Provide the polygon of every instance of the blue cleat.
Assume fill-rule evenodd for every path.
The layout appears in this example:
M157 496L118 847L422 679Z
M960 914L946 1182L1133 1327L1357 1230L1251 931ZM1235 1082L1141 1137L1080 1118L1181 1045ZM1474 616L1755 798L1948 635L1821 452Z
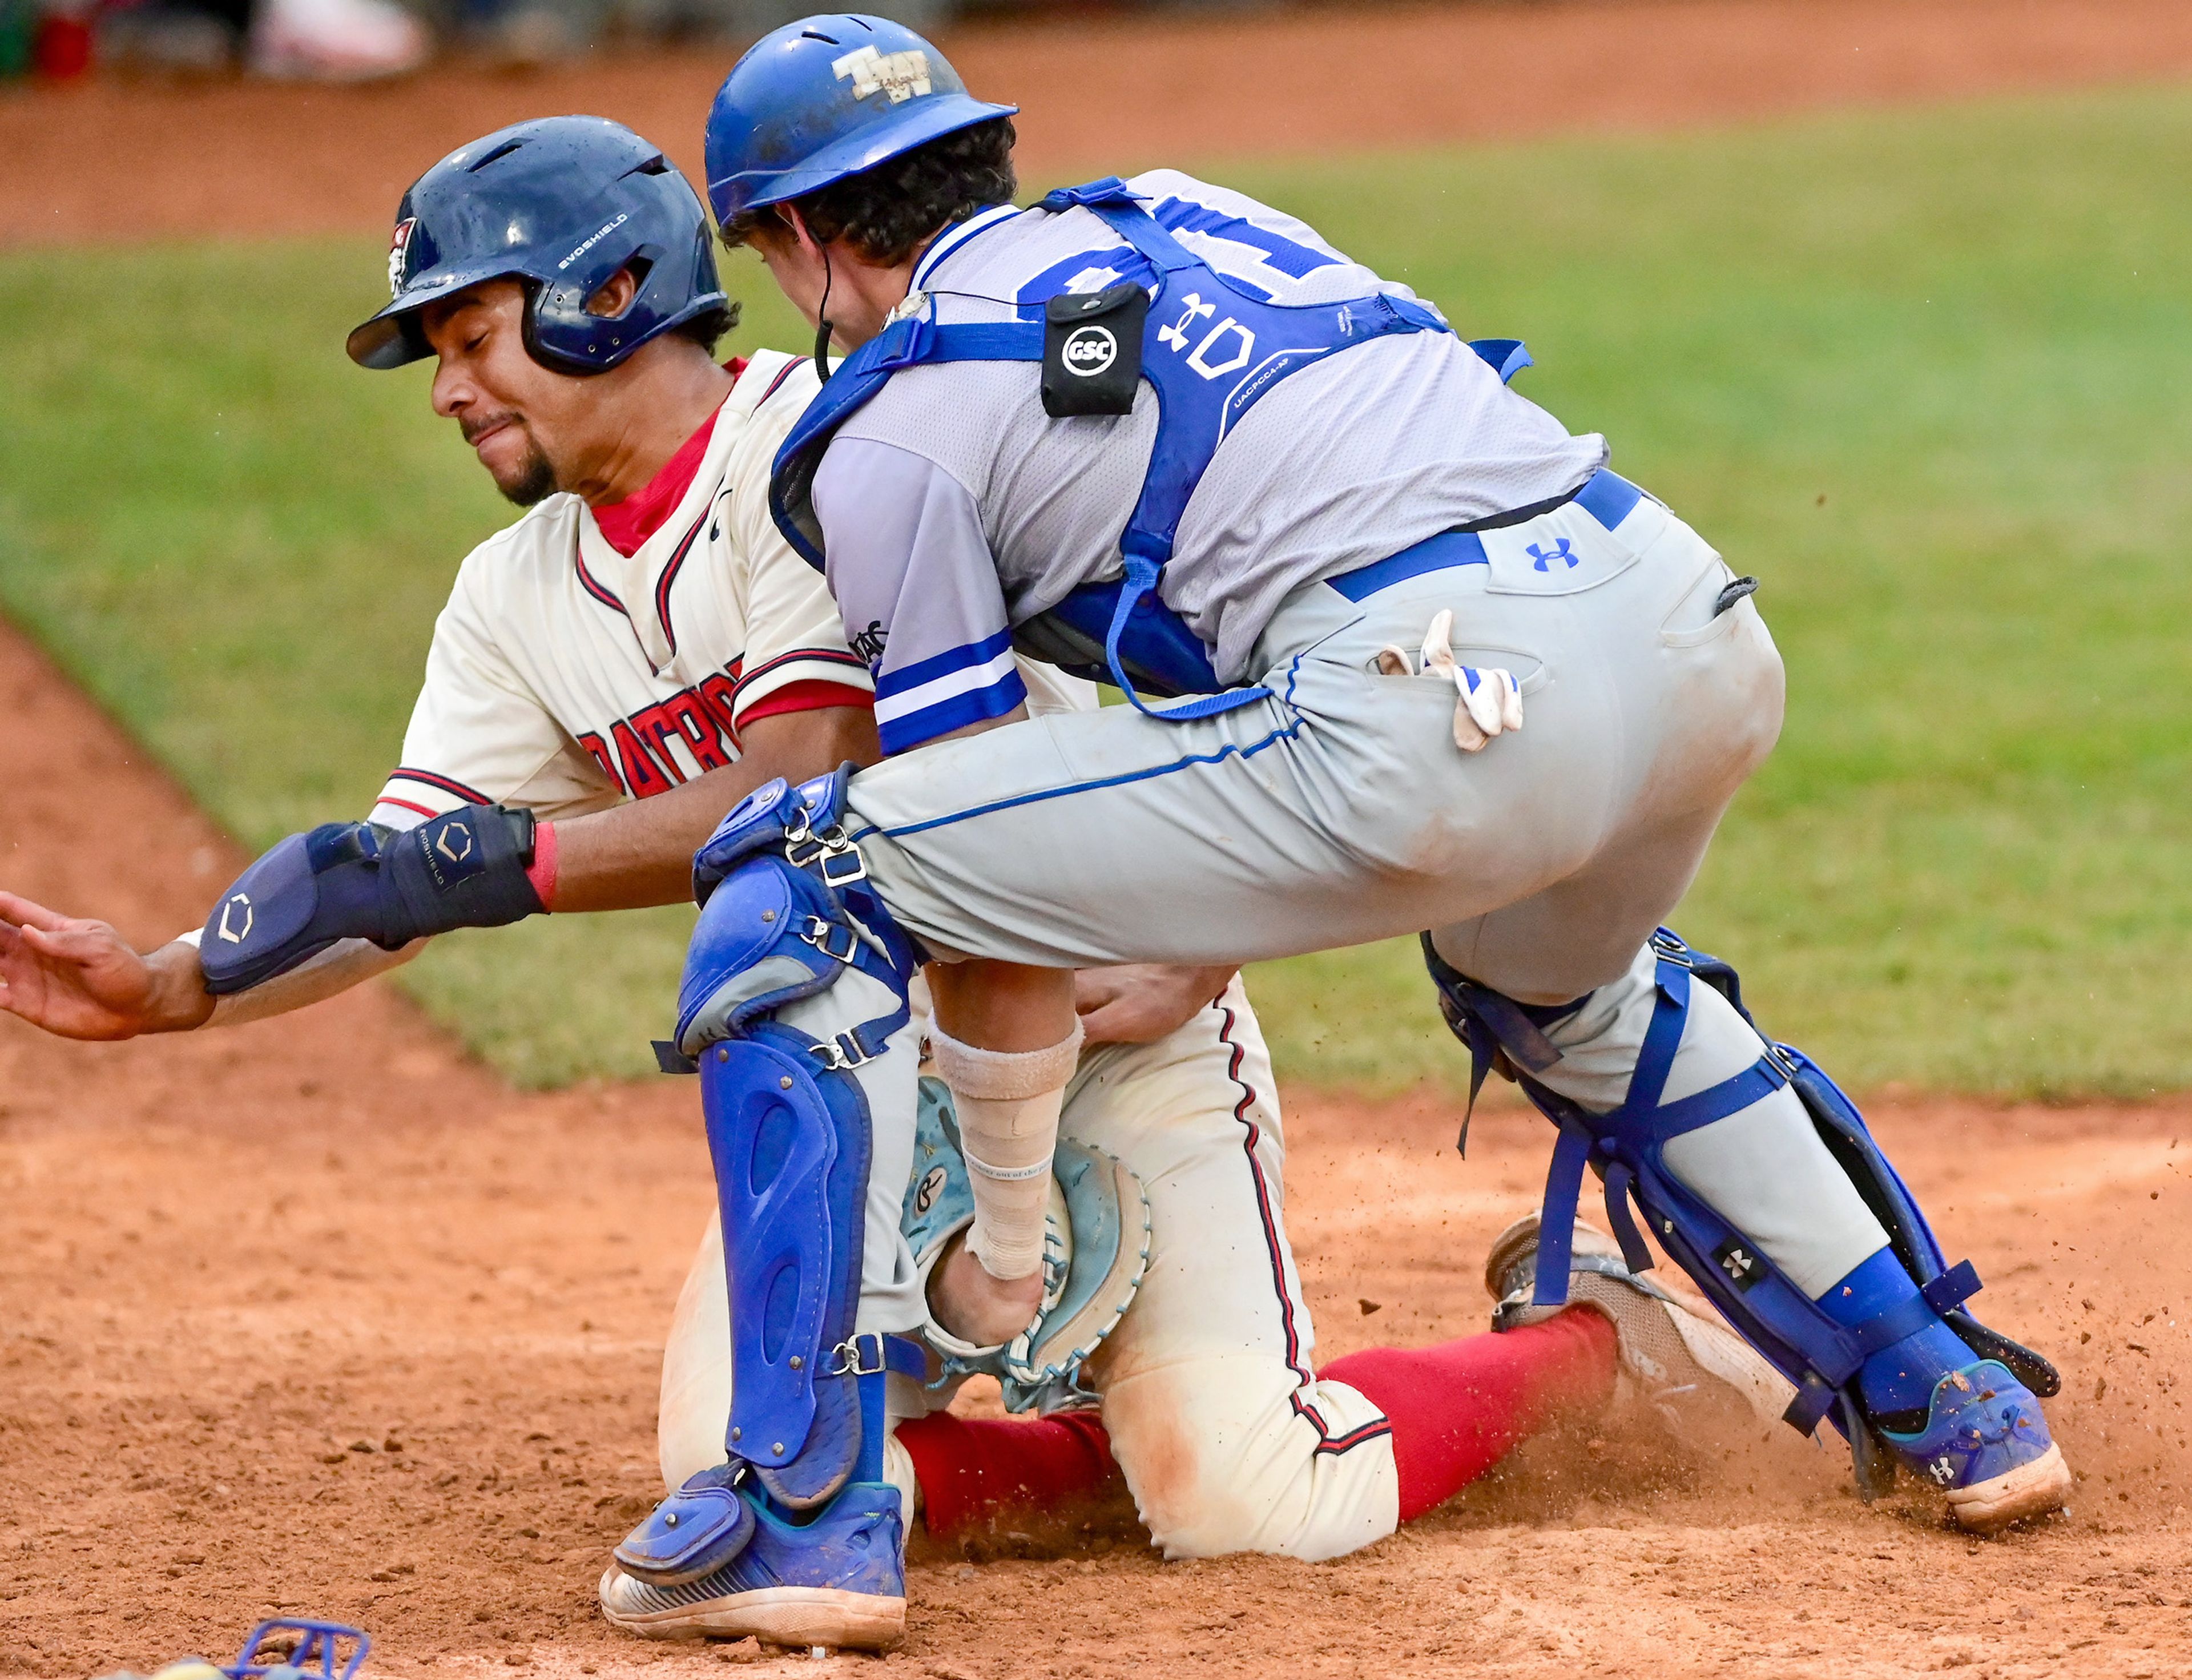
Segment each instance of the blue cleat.
M795 1525L741 1488L736 1494L752 1517L751 1534L729 1559L697 1578L668 1586L642 1580L614 1563L602 1576L598 1595L604 1615L612 1624L646 1638L753 1637L790 1647L884 1650L898 1644L905 1632L904 1521L899 1489L888 1483L854 1483L844 1487L811 1522Z
M1988 1359L1941 1378L1931 1398L1927 1428L1915 1433L1876 1432L1905 1468L1944 1493L1960 1527L1982 1534L2063 1507L2071 1489L2071 1476L2059 1448L2054 1444L2035 1397L2004 1364Z

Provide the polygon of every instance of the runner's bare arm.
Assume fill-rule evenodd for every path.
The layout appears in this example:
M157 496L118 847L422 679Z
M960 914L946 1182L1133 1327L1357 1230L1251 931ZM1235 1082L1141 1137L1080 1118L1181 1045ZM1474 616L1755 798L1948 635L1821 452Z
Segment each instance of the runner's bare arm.
M880 757L872 712L867 707L847 706L773 714L753 721L742 733L743 757L664 794L555 824L557 851L553 910L562 912L634 908L691 901L692 857L730 809L753 789L779 775L796 783L834 769L847 761L870 765Z
M104 1041L261 1019L315 1003L407 961L425 941L388 952L361 940L350 940L276 980L218 1001L206 991L194 934L141 955L110 923L70 917L15 895L0 893L0 1008L60 1037ZM731 806L754 787L779 774L799 781L851 760L871 763L877 755L871 714L864 707L845 706L775 715L756 720L745 734L745 757L660 797L556 824L559 845L555 908L566 911L632 908L683 901L691 896L691 855Z

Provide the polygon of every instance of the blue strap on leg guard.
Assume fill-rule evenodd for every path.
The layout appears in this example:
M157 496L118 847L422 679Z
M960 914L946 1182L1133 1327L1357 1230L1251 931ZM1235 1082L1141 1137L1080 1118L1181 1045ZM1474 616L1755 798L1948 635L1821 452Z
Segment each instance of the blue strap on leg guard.
M1982 1357L1999 1357L2038 1394L2055 1393L2060 1380L2043 1358L1977 1323L1960 1306L1980 1284L1968 1260L1949 1267L1914 1199L1876 1146L1853 1104L1801 1052L1770 1041L1757 1062L1727 1080L1671 1103L1663 1100L1695 983L1712 984L1745 1018L1733 969L1690 949L1664 928L1653 938L1657 997L1624 1102L1609 1113L1595 1116L1538 1079L1560 1056L1542 1030L1580 1005L1536 1009L1489 991L1443 963L1425 935L1425 953L1448 1023L1472 1051L1471 1101L1497 1057L1504 1056L1532 1101L1561 1129L1548 1179L1533 1295L1539 1306L1566 1301L1572 1230L1586 1163L1603 1178L1607 1214L1632 1271L1648 1268L1651 1256L1630 1209L1641 1209L1663 1247L1733 1325L1798 1388L1787 1420L1807 1434L1827 1416L1857 1445L1865 1485L1863 1415L1853 1380L1864 1359L1941 1315ZM1837 1325L1748 1237L1681 1185L1663 1165L1666 1141L1740 1111L1786 1084L1796 1090L1822 1139L1887 1231L1897 1255L1920 1287L1920 1296L1854 1328Z
M733 810L695 860L696 894L704 900L681 988L676 1050L699 1065L705 1127L717 1182L732 1318L734 1397L726 1443L734 1470L748 1469L772 1500L794 1511L822 1504L871 1462L880 1474L881 1422L863 1426L862 1389L879 1408L884 1372L893 1365L926 1369L912 1345L893 1355L885 1338L856 1336L871 1152L871 1113L856 1070L881 1056L910 1017L906 992L918 957L866 883L859 853L841 828L848 768L794 789L779 779ZM785 1005L828 991L851 969L879 983L893 1002L888 1012L817 1040L774 1018Z

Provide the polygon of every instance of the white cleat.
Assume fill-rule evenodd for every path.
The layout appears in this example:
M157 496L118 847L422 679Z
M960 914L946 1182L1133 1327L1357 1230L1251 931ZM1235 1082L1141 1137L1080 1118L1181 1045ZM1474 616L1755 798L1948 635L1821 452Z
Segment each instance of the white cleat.
M1622 1374L1669 1421L1677 1426L1703 1414L1737 1408L1762 1423L1778 1423L1794 1394L1794 1387L1702 1304L1693 1306L1630 1270L1614 1239L1578 1220L1574 1226L1568 1304L1590 1307L1607 1317L1616 1330ZM1538 1248L1539 1215L1534 1212L1510 1226L1495 1239L1486 1262L1485 1284L1497 1303L1493 1327L1503 1330L1545 1320L1565 1308L1537 1307L1532 1289Z

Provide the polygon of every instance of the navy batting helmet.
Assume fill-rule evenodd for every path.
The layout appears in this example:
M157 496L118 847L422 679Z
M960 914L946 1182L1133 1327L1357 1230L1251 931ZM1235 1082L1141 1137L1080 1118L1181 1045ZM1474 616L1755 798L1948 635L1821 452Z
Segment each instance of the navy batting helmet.
M1016 112L1018 106L977 101L945 56L913 30L881 17L843 14L817 15L782 27L758 41L736 64L716 95L705 127L705 158L711 206L724 224L747 210L803 196L954 131Z
M482 281L511 277L526 286L525 343L535 359L560 371L591 374L614 367L648 340L728 303L716 270L706 215L688 183L655 146L619 123L594 117L568 116L525 122L499 130L448 155L418 179L401 200L388 262L392 301L348 335L351 359L370 369L391 369L432 354L416 317L420 308ZM641 283L631 306L612 319L587 313L586 301L621 269L630 267Z

